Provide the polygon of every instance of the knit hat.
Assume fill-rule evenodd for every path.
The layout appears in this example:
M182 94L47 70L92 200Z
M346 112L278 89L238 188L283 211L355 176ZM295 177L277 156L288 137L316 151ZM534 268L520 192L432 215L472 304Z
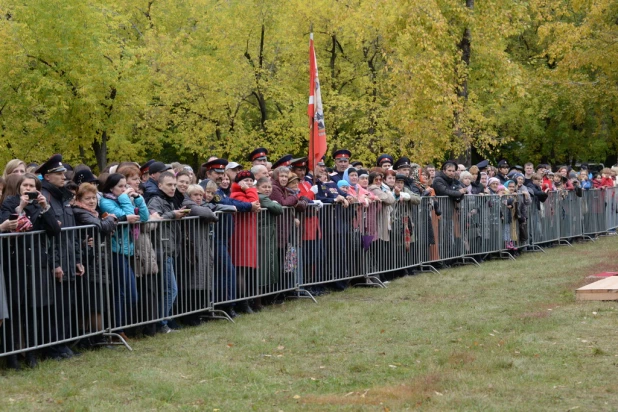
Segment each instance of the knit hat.
M234 181L237 183L238 183L243 180L249 178L252 180L255 180L253 173L247 170L243 170L239 172L238 172L236 176Z
M347 181L343 180L339 180L337 183L338 188L346 187L350 187L350 185Z
M524 179L525 179L524 175L520 173L515 173L512 178L516 181L518 177L520 177Z
M497 178L493 177L488 180L488 186L495 182L500 183L500 180Z

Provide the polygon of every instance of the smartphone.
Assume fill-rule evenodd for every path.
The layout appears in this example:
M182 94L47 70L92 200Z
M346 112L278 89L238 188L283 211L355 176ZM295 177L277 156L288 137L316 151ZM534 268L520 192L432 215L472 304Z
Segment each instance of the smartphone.
M11 214L8 219L8 220L13 221L18 219L19 215L17 214Z

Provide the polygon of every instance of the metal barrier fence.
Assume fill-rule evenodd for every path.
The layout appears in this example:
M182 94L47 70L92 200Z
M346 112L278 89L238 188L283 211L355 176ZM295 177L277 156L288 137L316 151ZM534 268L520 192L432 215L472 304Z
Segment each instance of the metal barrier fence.
M179 317L200 317L219 308L282 293L306 294L318 285L331 284L336 288L344 288L350 280L359 279L358 284L382 285L379 274L447 262L462 262L466 259L494 254L504 255L525 248L539 248L546 244L594 237L618 227L618 201L615 188L582 192L580 197L574 192L550 192L545 203L521 194L506 196L465 196L459 203L444 197L423 197L419 206L403 200L392 204L313 205L301 213L289 207L252 213L217 213L219 222L209 223L197 217L133 224L123 223L106 239L95 226L63 228L59 234L42 231L1 234L0 312L4 319L0 328L1 356L45 348L52 352L58 345L104 334L119 336L127 328L143 328L144 333L153 334L171 319Z
M154 335L157 326L161 327L167 325L168 319L195 314L212 309L211 284L213 269L213 248L210 232L210 225L195 216L178 220L164 220L133 224L121 223L108 241L109 259L109 289L110 303L107 320L111 332L123 332L125 328L145 326L144 333Z
M7 315L0 330L2 355L10 354L45 348L51 352L56 345L100 334L109 326L102 314L108 305L105 287L104 265L101 259L105 250L99 234L92 226L63 228L59 234L50 236L44 231L4 234L0 235L2 269L0 299L0 304Z

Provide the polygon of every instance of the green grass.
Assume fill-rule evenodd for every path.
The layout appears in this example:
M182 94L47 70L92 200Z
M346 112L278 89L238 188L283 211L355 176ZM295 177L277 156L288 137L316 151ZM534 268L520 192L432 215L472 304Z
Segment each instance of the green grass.
M584 284L587 275L617 268L618 236L594 242L548 249L546 253L527 254L516 261L491 261L479 267L469 266L445 270L440 274L422 274L397 280L386 289L353 289L319 298L319 305L303 299L271 307L258 314L239 318L235 325L220 320L176 333L131 341L134 351L101 349L64 362L45 361L37 371L3 372L0 383L3 409L44 410L151 410L290 411L295 410L394 411L419 408L429 410L614 410L618 396L618 347L616 343L617 302L575 302L574 289Z

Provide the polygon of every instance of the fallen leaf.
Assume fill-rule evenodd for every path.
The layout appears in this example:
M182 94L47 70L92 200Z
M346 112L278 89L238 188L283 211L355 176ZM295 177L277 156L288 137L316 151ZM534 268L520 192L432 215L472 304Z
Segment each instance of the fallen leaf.
M384 333L385 331L383 328L380 332L380 333Z
M228 347L230 348L234 346L234 344L232 343L228 343L227 346Z
M279 350L283 350L285 347L281 345L280 345L276 348Z
M434 392L435 394L439 396L443 396L443 394L439 392L435 391Z
M319 366L320 369L325 369L325 366Z
M345 395L343 396L345 397L349 396L353 394L354 394L354 392L350 392Z
M397 368L397 366L393 365L387 365L391 368Z
M302 397L299 395L295 395L294 394L293 399L299 399Z
M313 377L311 377L309 378L313 381L317 381L317 379Z

